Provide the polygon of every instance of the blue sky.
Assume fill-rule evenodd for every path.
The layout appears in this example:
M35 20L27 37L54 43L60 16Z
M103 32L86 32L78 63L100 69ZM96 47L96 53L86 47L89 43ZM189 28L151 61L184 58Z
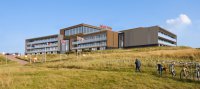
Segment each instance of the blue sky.
M1 0L0 3L0 52L24 52L24 42L26 38L29 38L54 34L59 34L59 29L73 25L84 23L93 25L98 26L102 24L110 26L116 31L122 30L130 28L151 26L158 25L171 31L178 35L178 45L182 45L194 47L200 47L200 34L200 9L199 0Z

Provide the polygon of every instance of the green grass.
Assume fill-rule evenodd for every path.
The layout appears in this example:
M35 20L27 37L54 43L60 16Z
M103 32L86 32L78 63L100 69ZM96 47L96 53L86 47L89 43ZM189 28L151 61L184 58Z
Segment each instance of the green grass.
M73 69L50 69L46 68L30 67L13 66L11 67L2 67L0 72L1 78L0 77L1 84L1 88L4 89L94 89L92 88L99 89L142 89L140 88L149 89L155 89L153 88L162 89L181 89L192 89L190 88L196 89L200 88L199 83L199 82L190 81L188 80L182 81L178 79L174 79L168 76L159 77L156 73L155 73L153 68L144 68L145 72L139 73L134 72L130 70L131 71L109 71L95 70Z
M127 49L106 50L104 51L99 51L88 53L84 53L78 56L77 58L75 54L61 55L62 60L60 60L60 55L47 55L47 63L42 63L41 61L43 55L37 55L39 60L35 63L24 66L17 64L0 65L0 89L200 89L200 81L197 81L189 79L180 80L178 75L174 79L168 74L164 74L161 78L156 72L156 63L161 62L165 60L164 65L168 66L167 65L166 61L178 61L176 62L182 61L186 62L191 61L200 61L200 50L195 49L187 47L151 47L147 48ZM134 62L136 58L140 59L142 63L142 73L136 73L134 70ZM181 67L177 66L175 67L178 74L180 71ZM28 60L22 56L21 59ZM36 57L35 55L30 58Z

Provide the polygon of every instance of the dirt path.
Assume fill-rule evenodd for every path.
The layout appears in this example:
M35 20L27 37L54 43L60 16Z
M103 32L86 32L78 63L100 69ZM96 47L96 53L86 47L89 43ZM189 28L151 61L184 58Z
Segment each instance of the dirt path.
M6 56L8 57L8 60L15 61L22 65L29 64L27 63L29 62L25 61L15 58L15 56L11 55Z

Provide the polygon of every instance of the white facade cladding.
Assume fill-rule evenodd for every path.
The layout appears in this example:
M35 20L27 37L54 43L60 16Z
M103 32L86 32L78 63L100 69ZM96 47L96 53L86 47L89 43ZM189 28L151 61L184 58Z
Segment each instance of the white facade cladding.
M61 49L61 44L62 36L60 35L53 35L49 36L40 37L36 38L28 39L26 41L25 53L28 54L42 54L46 52L48 54L53 54L60 53Z

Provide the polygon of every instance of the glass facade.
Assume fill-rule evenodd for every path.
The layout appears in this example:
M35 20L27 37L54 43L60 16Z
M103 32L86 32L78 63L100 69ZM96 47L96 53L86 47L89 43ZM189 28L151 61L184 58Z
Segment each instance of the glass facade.
M84 40L78 41L75 39L72 43L72 49L76 49L80 50L81 49L88 48L97 49L97 47L102 47L98 49L105 49L106 47L106 33L102 33L100 34L91 35L80 37ZM84 26L80 26L80 27L73 28L68 30L65 30L65 36L69 36L78 34L83 33L84 35L92 33L100 32L100 30L98 29L93 28ZM65 45L68 46L70 45Z
M92 36L88 36L82 37L84 39L80 41L76 41L76 40L73 42L72 43L74 46L75 49L77 44L78 46L78 48L86 48L95 47L102 46L106 46L106 39L107 41L106 37L106 33L100 33L102 34L97 34Z
M106 34L105 33L103 34L98 34L94 36L88 36L82 38L85 40L90 40L95 39L106 38Z
M81 33L86 34L97 32L101 31L100 30L96 29L83 26L79 27L68 30L65 31L65 36L68 36L77 34Z

